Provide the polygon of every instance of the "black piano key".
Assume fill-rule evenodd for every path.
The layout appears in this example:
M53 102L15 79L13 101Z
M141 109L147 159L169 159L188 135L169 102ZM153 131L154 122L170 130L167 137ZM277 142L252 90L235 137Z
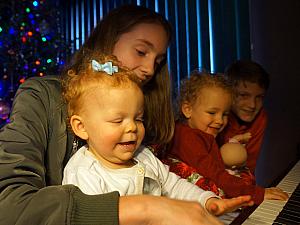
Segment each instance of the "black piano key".
M300 192L299 194L295 193L293 193L290 197L289 199L292 199L293 201L300 202Z
M288 201L283 208L283 210L294 211L300 213L300 202L296 203L298 202L294 202Z
M286 212L281 211L277 217L274 222L278 222L284 224L295 224L299 225L300 223L300 217L285 213Z
M299 225L300 223L300 185L299 183L295 190L290 197L288 201L285 205L282 210L279 214L275 220L273 224L280 225Z
M276 218L276 219L273 224L277 224L288 225L299 225L299 222L287 219L288 218Z
M276 222L272 223L272 225L300 225L296 223L285 222L287 221L281 222L274 221Z
M294 213L287 212L285 211L281 211L278 216L280 218L286 218L293 221L299 222L300 225L300 219L299 215L297 215Z

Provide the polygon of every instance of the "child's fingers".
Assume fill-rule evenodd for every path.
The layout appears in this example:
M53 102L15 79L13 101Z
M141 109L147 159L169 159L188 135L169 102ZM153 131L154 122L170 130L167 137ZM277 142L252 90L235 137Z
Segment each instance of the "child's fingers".
M218 215L219 211L218 213L218 208L219 208L217 204L215 203L213 203L209 205L209 210L208 210L211 214L216 215Z

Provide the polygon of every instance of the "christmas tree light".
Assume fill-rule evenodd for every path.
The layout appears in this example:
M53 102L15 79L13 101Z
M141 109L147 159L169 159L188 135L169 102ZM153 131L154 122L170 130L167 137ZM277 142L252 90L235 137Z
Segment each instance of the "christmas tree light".
M0 2L0 106L6 110L2 112L0 107L0 119L6 118L5 113L7 113L7 107L11 105L12 99L19 85L31 76L42 76L52 74L58 74L64 63L65 59L69 52L64 40L64 34L61 32L64 25L61 21L62 10L59 6L59 0L40 1L18 0Z

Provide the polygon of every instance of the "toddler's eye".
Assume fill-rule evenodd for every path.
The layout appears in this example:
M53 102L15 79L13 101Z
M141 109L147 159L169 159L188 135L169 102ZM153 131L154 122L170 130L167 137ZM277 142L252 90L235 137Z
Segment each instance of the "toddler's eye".
M208 114L213 115L216 113L214 112L207 112Z

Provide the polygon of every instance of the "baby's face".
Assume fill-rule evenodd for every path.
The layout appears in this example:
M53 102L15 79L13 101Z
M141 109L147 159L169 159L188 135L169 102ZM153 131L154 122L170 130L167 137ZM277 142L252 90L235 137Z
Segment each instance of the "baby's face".
M88 136L87 141L89 145L89 150L93 152L99 160L106 166L110 168L119 168L128 167L135 152L140 145L144 137L145 131L143 124L144 97L142 91L136 86L117 88L119 87L110 88L94 88L86 97L85 107L82 116L84 122L83 123Z
M182 109L187 119L188 125L192 128L198 129L204 132L212 135L216 137L218 133L222 131L226 125L228 121L228 117L232 101L231 94L227 91L221 88L217 87L211 87L207 88L203 88L199 93L199 96L196 101L193 105L188 105L184 110L184 105Z

